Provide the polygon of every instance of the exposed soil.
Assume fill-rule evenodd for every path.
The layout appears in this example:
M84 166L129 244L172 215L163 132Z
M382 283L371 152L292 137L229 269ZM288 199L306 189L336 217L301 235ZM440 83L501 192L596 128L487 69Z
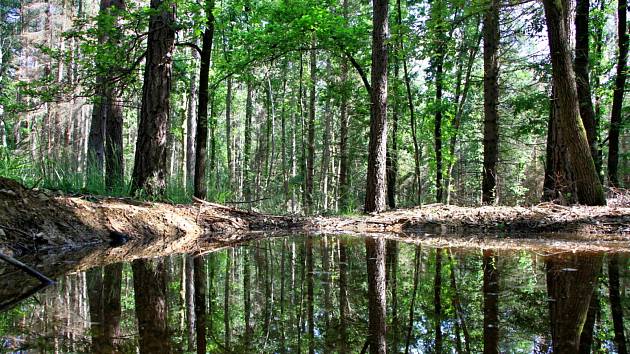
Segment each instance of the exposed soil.
M630 207L565 207L547 203L532 207L489 207L469 208L435 204L418 208L395 210L376 215L345 217L321 217L305 218L268 215L244 211L212 203L198 202L191 205L176 205L152 202L141 202L124 198L109 198L90 196L68 196L45 190L31 190L14 181L0 178L0 252L11 255L29 254L47 249L78 249L93 245L107 245L113 232L129 235L130 243L106 254L110 258L117 252L133 253L134 257L147 257L177 252L192 252L212 246L218 247L265 234L296 232L378 234L441 246L506 247L510 248L542 246L554 248L573 249L580 248L630 250Z

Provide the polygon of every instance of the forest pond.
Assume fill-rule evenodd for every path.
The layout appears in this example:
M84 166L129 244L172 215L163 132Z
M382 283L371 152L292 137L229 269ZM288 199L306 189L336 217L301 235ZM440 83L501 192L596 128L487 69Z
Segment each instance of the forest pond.
M397 241L346 236L287 236L255 241L194 256L175 254L166 257L112 264L83 271L74 271L56 278L57 283L0 313L0 353L26 350L65 352L135 352L142 346L146 352L191 352L200 344L208 352L277 352L358 353L367 348L369 317L375 303L385 306L386 344L390 353L481 352L485 346L497 346L499 352L571 352L580 342L602 352L618 352L617 345L624 340L623 331L630 334L630 263L627 255L569 252L548 254L531 250L510 250L435 248ZM385 284L385 304L369 291L369 280ZM5 285L17 271L3 264L0 270L0 281ZM38 285L21 282L17 285L26 287Z

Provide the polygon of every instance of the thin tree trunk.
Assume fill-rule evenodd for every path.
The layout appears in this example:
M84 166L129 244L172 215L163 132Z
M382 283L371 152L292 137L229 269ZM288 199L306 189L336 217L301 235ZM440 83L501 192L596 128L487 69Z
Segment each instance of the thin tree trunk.
M184 263L185 279L185 292L186 314L187 329L188 351L193 351L195 347L195 285L193 257L190 255L185 255Z
M194 182L196 143L195 145L197 122L197 110L196 112L198 93L198 81L199 79L194 71L196 67L200 54L195 48L191 50L194 63L192 75L189 88L187 118L186 152L186 176L185 180L186 188L189 191L193 190Z
M620 257L614 254L610 254L608 264L609 286L609 294L614 331L614 341L617 348L617 352L620 354L626 354L628 353L624 331L623 306L622 308L621 300L619 274L619 269Z
M443 348L442 321L442 310L441 295L442 279L441 275L442 269L442 248L435 249L435 266L434 291L433 306L434 304L434 321L435 343L435 353L441 353Z
M206 0L205 8L207 19L206 28L203 35L202 46L200 56L199 93L198 103L196 140L195 153L194 194L194 196L201 199L205 199L207 195L206 173L207 155L208 123L208 102L209 98L208 85L210 64L211 60L214 31L214 18L213 14L214 6L214 0Z
M339 148L340 158L339 165L339 177L338 181L339 185L338 189L339 193L339 209L343 212L347 212L349 207L349 189L350 185L349 180L349 159L348 136L349 123L348 110L348 90L347 86L348 78L348 65L347 60L344 56L341 63L341 78L340 78L343 89L341 93L340 112L340 125ZM348 0L343 0L343 5L342 9L343 15L346 20L348 19Z
M482 198L482 204L494 204L496 197L496 179L498 155L498 124L499 116L498 112L499 96L499 88L498 84L499 70L499 61L498 49L500 42L499 17L499 11L501 4L499 0L491 0L484 16L483 23L484 55L484 157L483 167Z
M618 0L617 14L618 38L618 49L617 68L611 113L609 137L608 174L610 186L619 187L618 167L619 161L619 138L622 121L621 117L626 78L626 69L628 53L628 42L627 19L628 4L627 0Z
M498 306L499 290L499 275L497 267L497 258L494 252L490 250L483 250L483 286L484 306L483 310L484 314L483 326L484 354L499 353L499 311Z
M413 289L410 302L409 313L409 317L406 336L405 350L405 354L408 354L411 340L415 308L415 304L417 291L418 287L421 257L421 250L420 246L416 246L414 260L413 283Z
M364 211L368 213L373 212L382 212L386 206L386 160L387 138L387 81L388 50L387 39L389 35L388 16L388 0L375 0L373 4L372 64L371 77L371 98L370 135L368 151L368 163L366 193Z
M574 68L576 76L576 83L579 105L580 115L585 128L592 158L595 162L598 158L597 135L597 128L591 93L589 78L589 40L590 36L589 29L590 0L576 0L575 17L575 53Z
M398 169L398 125L399 115L398 92L399 63L397 59L394 62L394 70L393 89L394 93L392 115L392 125L390 149L387 152L386 168L387 178L386 176L387 184L387 200L389 208L393 209L396 208L396 189Z
M313 252L313 236L308 235L306 239L306 266L307 300L307 311L308 333L308 338L309 354L314 354L315 343L314 304L314 275Z
M365 239L368 280L368 308L369 312L368 335L368 341L371 354L379 354L386 353L386 286L385 263L385 242L383 238L375 238L369 237Z
M251 165L250 161L251 149L252 127L253 103L253 86L248 80L247 85L246 112L245 117L244 138L243 161L243 181L244 197L249 209L253 206L248 202L252 200L251 189L251 175L250 171Z
M317 68L316 57L316 48L315 50L316 40L314 33L312 36L311 44L313 48L310 49L310 81L309 86L310 90L309 97L308 134L307 147L308 153L306 162L307 166L306 171L305 211L307 215L311 214L313 211L314 161L315 147L315 131L316 97L316 72Z
M200 256L196 256L193 261L194 265L194 308L196 323L196 340L197 354L206 353L206 319L207 315L206 310L207 307L206 302L207 279L204 259Z

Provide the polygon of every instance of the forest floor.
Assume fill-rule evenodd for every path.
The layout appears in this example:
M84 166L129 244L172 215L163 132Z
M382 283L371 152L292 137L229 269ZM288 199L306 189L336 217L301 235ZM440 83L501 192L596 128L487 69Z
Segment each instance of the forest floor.
M531 248L554 250L596 250L630 252L630 208L621 206L595 207L576 206L568 207L547 203L529 207L464 207L436 204L408 209L393 210L376 215L325 217L306 217L275 216L240 210L217 204L199 201L191 205L177 205L128 199L91 196L69 196L46 190L29 189L12 180L0 178L0 252L9 255L25 255L52 250L98 248L102 251L89 264L99 264L105 256L109 261L185 252L200 253L254 239L276 235L308 233L374 235L435 246L498 248L510 249ZM108 247L111 237L122 234L128 235L130 241L119 247Z

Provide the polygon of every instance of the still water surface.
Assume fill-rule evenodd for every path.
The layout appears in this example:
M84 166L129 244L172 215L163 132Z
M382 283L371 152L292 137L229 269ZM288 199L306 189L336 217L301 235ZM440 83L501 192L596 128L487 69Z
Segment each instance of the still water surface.
M525 353L576 352L590 347L593 352L616 352L630 332L630 274L628 257L621 255L567 252L550 255L532 251L430 248L407 243L342 236L291 236L257 241L199 256L179 255L109 265L59 276L57 283L0 314L0 353L27 350L39 352L190 352L203 347L205 352L316 353L358 353L372 346L384 345L391 353L479 353L486 348L497 348L500 353ZM5 271L0 276L9 277L16 272Z

